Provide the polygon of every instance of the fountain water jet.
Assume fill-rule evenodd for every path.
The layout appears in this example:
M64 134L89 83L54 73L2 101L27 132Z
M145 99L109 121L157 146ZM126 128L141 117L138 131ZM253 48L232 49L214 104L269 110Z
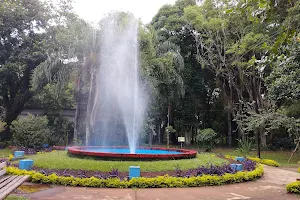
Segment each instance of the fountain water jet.
M138 40L138 21L130 15L121 16L116 13L102 20L102 25L100 43L99 65L96 69L95 74L92 73L90 95L88 106L86 137L86 145L94 145L109 146L113 145L111 137L118 137L122 141L122 135L113 135L118 133L121 128L125 130L129 147L131 153L135 153L144 117L144 113L146 106L145 99L139 77Z

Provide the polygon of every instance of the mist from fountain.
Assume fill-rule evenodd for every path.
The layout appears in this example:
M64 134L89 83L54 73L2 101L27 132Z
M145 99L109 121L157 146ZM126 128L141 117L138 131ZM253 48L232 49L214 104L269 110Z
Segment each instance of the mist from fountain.
M97 144L103 146L107 146L112 145L110 141L112 134L116 134L120 128L120 124L125 127L126 134L130 152L135 153L144 118L144 114L146 107L146 97L143 92L143 88L140 80L139 69L138 21L133 17L128 15L120 21L120 16L116 14L103 20L102 25L100 43L99 65L96 69L95 80L92 79L91 83L94 84L90 92L93 99L89 102L90 112L87 119L88 126L86 136L86 145ZM96 139L97 141L91 141Z

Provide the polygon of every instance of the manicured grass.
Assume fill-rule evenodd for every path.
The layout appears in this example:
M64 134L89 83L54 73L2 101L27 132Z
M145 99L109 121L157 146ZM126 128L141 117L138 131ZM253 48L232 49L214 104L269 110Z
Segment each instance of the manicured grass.
M206 154L198 154L196 158L192 159L173 160L159 161L107 161L97 160L90 158L82 159L68 156L66 151L54 151L56 152L44 153L26 157L34 160L34 165L38 167L44 168L55 169L78 169L93 170L97 170L105 172L111 171L112 168L117 169L124 172L128 171L129 166L140 166L142 171L146 171L153 172L174 170L178 165L180 169L186 169L195 168L202 165L214 164L219 165L228 161L215 157L213 154L204 153Z
M264 159L271 159L276 161L281 165L279 166L288 167L295 167L299 166L298 161L300 161L300 153L298 152L295 153L289 164L288 161L288 160L291 154L291 152L289 151L262 151L261 154L261 158ZM239 153L233 149L221 149L217 148L219 149L213 149L213 152L216 153L221 153L224 155L228 155L239 156ZM257 153L254 151L253 150L250 154L250 156L255 157L257 157Z
M30 200L28 198L20 196L14 196L12 195L7 197L6 196L5 200Z
M9 157L7 156L13 152L9 149L7 148L6 148L4 149L0 149L0 158Z

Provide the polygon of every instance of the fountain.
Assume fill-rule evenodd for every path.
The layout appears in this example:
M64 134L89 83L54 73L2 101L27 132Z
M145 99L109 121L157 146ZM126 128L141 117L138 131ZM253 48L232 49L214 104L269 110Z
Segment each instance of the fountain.
M143 91L143 86L140 81L138 51L139 46L138 41L138 22L133 16L122 13L115 13L106 18L102 21L102 25L100 43L99 64L91 75L91 83L87 111L85 147L72 147L68 148L68 152L72 154L88 155L100 157L113 157L128 158L137 157L158 158L166 158L173 159L178 158L193 157L197 154L188 150L184 150L153 148L137 148L145 113L147 96ZM125 148L119 146L126 146L130 146ZM118 146L113 148L109 146Z
M144 113L146 108L146 97L142 90L142 84L140 83L138 53L138 41L137 37L138 27L138 22L132 15L124 15L116 13L106 18L102 22L102 26L100 44L101 51L99 55L100 62L96 72L93 99L89 101L88 107L91 111L87 121L86 141L86 145L96 145L107 146L114 145L115 139L119 140L118 145L128 143L131 153L135 152L141 129L143 122ZM123 137L124 132L127 137Z

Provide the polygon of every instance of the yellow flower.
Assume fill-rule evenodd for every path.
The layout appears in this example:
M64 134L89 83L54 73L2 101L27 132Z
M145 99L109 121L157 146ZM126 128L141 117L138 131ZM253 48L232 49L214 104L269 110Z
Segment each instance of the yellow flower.
M9 154L8 160L11 161L14 157L12 154Z

